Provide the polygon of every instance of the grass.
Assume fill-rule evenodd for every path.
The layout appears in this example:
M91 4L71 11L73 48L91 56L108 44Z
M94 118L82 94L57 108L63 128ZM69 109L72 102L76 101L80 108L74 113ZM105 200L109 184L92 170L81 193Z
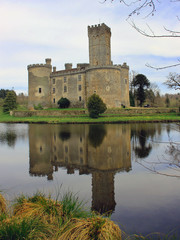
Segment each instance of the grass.
M66 240L73 240L77 239L82 240L122 240L120 239L129 240L177 240L176 234L173 231L165 235L158 233L153 233L146 236L138 235L137 234L129 235L121 231L119 227L112 221L108 218L84 209L83 202L79 201L78 196L71 193L66 194L59 200L53 200L50 196L46 197L43 193L38 192L32 196L21 195L14 200L11 206L11 211L7 212L7 209L10 209L10 206L7 206L7 202L0 192L0 240L7 240L41 239Z
M3 123L121 123L148 122L167 122L180 121L180 117L177 113L171 112L173 113L161 113L149 115L147 113L136 115L131 116L118 114L105 114L101 116L97 119L93 119L88 116L88 114L73 116L68 115L59 117L47 116L43 116L21 117L17 117L11 116L8 114L3 113L2 108L0 108L0 122ZM55 109L49 109L49 111L53 110ZM73 109L68 109L68 111L72 110Z

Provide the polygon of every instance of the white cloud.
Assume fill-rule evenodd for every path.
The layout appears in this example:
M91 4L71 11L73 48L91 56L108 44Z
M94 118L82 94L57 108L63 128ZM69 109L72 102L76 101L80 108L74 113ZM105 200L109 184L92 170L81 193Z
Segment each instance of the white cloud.
M137 33L125 20L130 9L120 4L119 1L112 3L108 2L102 5L98 0L81 0L77 1L71 0L68 1L56 0L51 1L47 0L33 0L29 1L19 0L15 1L11 0L1 0L0 17L4 20L0 22L0 51L1 55L0 62L0 88L9 88L14 87L17 89L27 89L27 72L26 68L28 64L37 63L43 63L45 58L50 57L53 65L57 66L57 70L63 68L65 62L72 62L74 66L79 62L88 62L88 45L87 26L104 22L111 28L112 34L112 60L116 63L121 63L126 62L130 65L131 69L147 73L154 79L162 82L165 77L165 73L159 73L145 67L145 63L149 63L157 66L173 63L180 54L179 39L163 39L147 38ZM167 6L156 16L147 21L155 32L161 32L162 25L175 28L179 25L171 24L177 21L166 17L170 10ZM137 22L142 29L146 27L146 19L139 21L137 18ZM175 9L173 8L170 14L174 14Z

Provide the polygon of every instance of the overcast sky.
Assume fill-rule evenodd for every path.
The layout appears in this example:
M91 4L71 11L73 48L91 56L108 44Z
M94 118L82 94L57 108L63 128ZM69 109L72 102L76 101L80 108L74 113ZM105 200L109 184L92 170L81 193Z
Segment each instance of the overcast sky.
M28 92L28 82L27 65L35 63L44 63L45 58L52 58L52 66L56 66L58 70L64 69L64 63L73 63L73 68L78 63L89 63L88 46L87 26L104 23L110 27L112 32L111 43L112 60L114 64L121 64L126 61L130 69L146 75L149 80L158 84L161 94L168 92L174 93L176 91L171 91L162 84L166 79L169 72L180 72L178 67L158 71L145 67L146 63L159 67L177 63L177 60L180 55L180 38L148 38L140 34L130 26L126 19L132 8L120 4L119 0L114 0L114 4L109 0L105 4L99 0L0 0L0 88L13 89L18 92ZM180 24L176 16L180 13L180 2L170 2L170 0L162 0L161 3L157 3L157 9L155 16L146 18L147 10L136 17L134 17L134 21L143 29L148 28L146 22L156 34L160 34L164 32L163 27L174 30L180 30Z

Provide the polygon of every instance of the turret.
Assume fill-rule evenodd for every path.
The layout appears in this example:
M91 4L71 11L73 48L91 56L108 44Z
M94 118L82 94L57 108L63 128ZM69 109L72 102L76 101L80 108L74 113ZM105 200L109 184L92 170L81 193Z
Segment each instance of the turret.
M43 106L50 106L50 75L52 71L51 59L47 58L45 61L45 64L38 64L28 65L27 70L28 68L28 91L29 89L28 96L28 105L29 109L32 109L34 106L35 105L41 104Z

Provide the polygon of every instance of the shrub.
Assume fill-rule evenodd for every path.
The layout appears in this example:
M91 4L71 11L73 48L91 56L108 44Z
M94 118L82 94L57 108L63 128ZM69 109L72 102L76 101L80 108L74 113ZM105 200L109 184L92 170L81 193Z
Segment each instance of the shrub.
M38 105L34 105L34 109L37 110L43 110L43 108L41 104L39 103Z
M103 101L97 94L93 94L93 95L89 97L88 102L88 106L89 116L92 118L98 118L99 114L103 113L105 112L107 108L105 103Z
M57 102L59 106L59 108L68 108L70 104L70 102L67 98L63 98L63 97Z

